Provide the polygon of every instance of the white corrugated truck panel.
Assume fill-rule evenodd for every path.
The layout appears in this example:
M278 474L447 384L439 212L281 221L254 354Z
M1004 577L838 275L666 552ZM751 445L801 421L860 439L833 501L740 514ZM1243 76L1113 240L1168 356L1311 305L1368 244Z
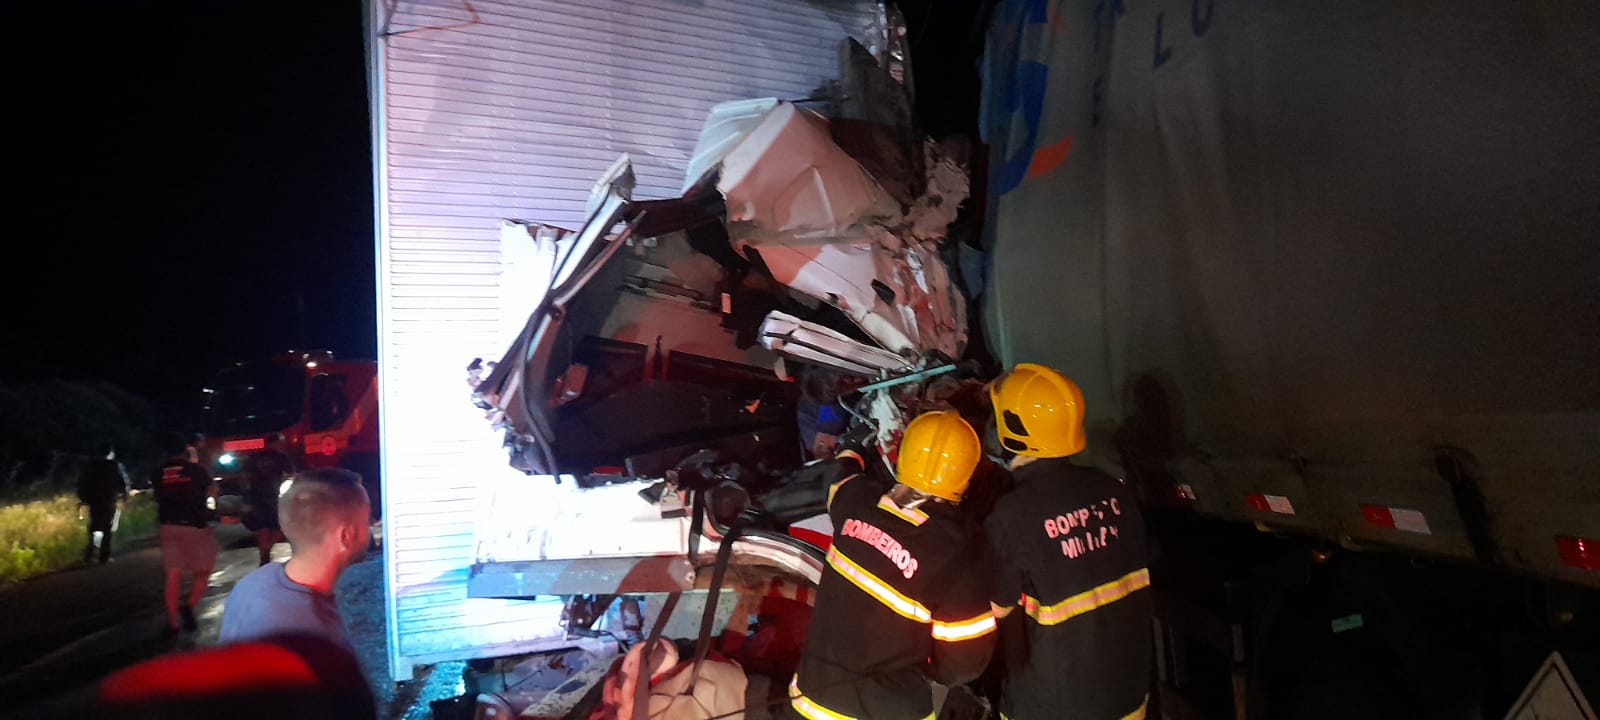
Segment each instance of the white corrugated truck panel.
M498 481L538 482L550 492L563 491L546 480L522 478L507 466L499 437L470 403L464 368L474 357L498 359L538 298L506 285L519 259L500 248L500 220L512 218L579 228L590 184L623 152L633 156L639 199L676 196L707 112L715 103L750 97L804 98L836 74L840 43L847 35L863 39L880 19L879 3L857 0L739 0L603 2L436 2L370 3L370 56L375 138L387 574L389 583L390 669L395 680L409 679L414 664L521 652L560 642L559 603L468 599L466 584L485 487Z

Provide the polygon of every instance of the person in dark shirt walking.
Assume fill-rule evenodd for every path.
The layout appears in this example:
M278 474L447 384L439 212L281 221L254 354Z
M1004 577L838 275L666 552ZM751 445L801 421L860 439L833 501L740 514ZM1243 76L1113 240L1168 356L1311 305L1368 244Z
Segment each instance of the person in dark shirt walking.
M284 540L278 517L279 496L284 484L295 469L290 457L282 451L284 440L281 434L274 433L266 438L264 448L248 456L243 463L242 471L248 483L248 500L250 508L243 519L245 524L256 536L259 565L264 566L271 562L270 551L274 544Z
M159 525L158 534L165 577L165 599L168 621L167 632L174 635L180 627L190 632L197 628L193 609L203 597L218 554L218 546L209 524L210 514L207 499L213 496L211 478L201 467L188 459L188 442L183 435L173 434L166 439L165 450L170 457L151 474ZM180 604L182 582L186 575L192 579L187 604Z
M88 540L84 552L84 563L89 563L93 560L97 549L99 564L105 564L111 560L113 536L122 505L127 501L129 493L129 481L124 467L117 459L114 447L101 459L90 461L84 468L79 480L78 495L81 507L86 507L88 511Z
M998 567L993 600L995 614L1001 618L1005 677L1000 710L1006 720L1139 720L1145 717L1153 655L1151 632L1152 610L1145 525L1131 488L1100 471L1069 462L1085 446L1083 394L1073 382L1049 367L1022 363L990 387L1002 447L1017 455L1011 464L1015 488L1000 498L984 526ZM1007 618L1020 605L1025 618Z

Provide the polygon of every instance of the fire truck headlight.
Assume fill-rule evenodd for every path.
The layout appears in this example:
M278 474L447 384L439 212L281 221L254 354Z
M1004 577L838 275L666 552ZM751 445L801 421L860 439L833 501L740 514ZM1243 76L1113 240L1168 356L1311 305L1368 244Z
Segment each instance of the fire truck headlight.
M292 485L293 481L294 480L291 479L281 482L278 493L280 497L287 493Z
M216 497L206 497L206 503L208 510L216 511Z
M234 464L237 458L231 453L223 453L218 458L218 464L225 466L230 466Z

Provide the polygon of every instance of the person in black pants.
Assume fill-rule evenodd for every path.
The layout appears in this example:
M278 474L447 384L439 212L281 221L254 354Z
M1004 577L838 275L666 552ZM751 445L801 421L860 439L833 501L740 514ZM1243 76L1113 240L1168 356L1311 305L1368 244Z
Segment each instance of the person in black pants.
M129 494L129 481L124 468L116 459L115 448L109 450L103 459L92 460L84 467L79 479L78 492L80 507L88 510L88 539L84 552L84 560L86 564L93 561L97 548L99 564L110 562L112 549L112 537L117 525L116 521L122 504L126 502Z
M248 482L249 511L244 518L245 525L256 535L259 565L263 566L271 562L271 547L285 539L278 519L278 500L284 484L297 470L289 456L283 452L284 440L282 434L271 434L266 439L264 448L245 458L242 470Z

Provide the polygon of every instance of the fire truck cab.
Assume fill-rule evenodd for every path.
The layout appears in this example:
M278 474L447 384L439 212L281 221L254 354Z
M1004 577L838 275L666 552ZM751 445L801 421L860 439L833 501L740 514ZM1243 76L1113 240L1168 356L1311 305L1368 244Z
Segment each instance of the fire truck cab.
M242 471L246 457L266 447L275 434L283 437L282 449L298 468L342 467L361 473L377 508L378 459L377 390L376 362L369 360L337 359L331 351L289 352L265 360L237 363L220 371L205 389L202 427L205 435L201 463L212 472L218 485L217 513L225 519L237 516L246 486Z

